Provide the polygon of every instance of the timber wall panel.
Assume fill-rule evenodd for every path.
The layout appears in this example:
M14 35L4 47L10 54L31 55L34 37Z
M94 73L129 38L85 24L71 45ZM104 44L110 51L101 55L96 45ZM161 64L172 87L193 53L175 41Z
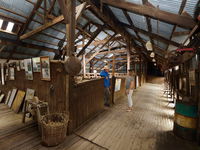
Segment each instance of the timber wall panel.
M49 103L50 111L51 112L61 112L66 111L66 101L65 103L66 95L66 75L63 70L63 65L60 63L52 63L52 61L50 65L51 69L51 81L42 81L41 78L41 74L39 73L33 73L33 80L26 80L25 77L25 72L24 70L18 71L15 70L15 80L11 81L11 80L6 81L6 85L0 85L0 90L7 94L9 90L13 89L14 87L20 90L26 91L27 88L30 88L35 90L35 95L39 97L40 100L45 101ZM52 87L52 91L51 89L50 87Z
M76 129L77 128L88 120L95 116L97 114L104 110L104 92L103 79L96 79L98 80L93 80L78 84L71 87L70 92L69 113L70 111L70 120L68 129L69 133Z

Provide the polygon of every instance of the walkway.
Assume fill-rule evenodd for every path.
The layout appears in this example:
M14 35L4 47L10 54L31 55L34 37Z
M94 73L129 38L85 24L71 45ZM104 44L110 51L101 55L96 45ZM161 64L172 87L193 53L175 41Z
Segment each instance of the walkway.
M198 150L194 143L188 142L179 138L174 136L172 132L173 126L173 107L168 102L162 95L162 85L152 84L149 83L144 85L135 92L133 97L134 101L134 110L131 112L126 112L126 99L122 100L116 105L112 108L108 109L97 117L84 126L76 132L77 135L72 135L67 138L64 143L56 147L50 148L48 149L78 150L101 150L105 149L114 150ZM46 150L46 148L40 145L40 139L35 126L31 127L31 128L4 136L0 136L0 149L8 147L15 150L29 149L33 149L37 150L42 149ZM25 135L28 134L28 137ZM78 135L82 137L76 136Z

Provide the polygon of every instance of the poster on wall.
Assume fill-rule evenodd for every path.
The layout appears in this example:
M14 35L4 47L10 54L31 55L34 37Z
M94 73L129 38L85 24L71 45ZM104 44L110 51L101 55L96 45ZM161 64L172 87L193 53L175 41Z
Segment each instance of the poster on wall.
M33 66L33 72L41 72L41 68L40 64L41 66L40 61L40 57L35 57L37 58L32 58Z
M45 57L47 56L43 57L40 57L41 65L41 80L51 81L49 80L51 80L50 75L50 61L49 57Z
M34 96L35 92L35 91L36 90L32 89L27 88L26 93L25 100L32 100Z
M189 73L189 79L190 85L193 85L194 87L195 83L195 70L190 70Z
M20 60L20 69L23 70L25 69L24 62L24 60Z
M15 80L15 68L14 67L10 67L9 70L9 80Z
M33 76L32 65L32 60L30 59L25 59L24 62L25 71L25 75L27 80L33 80Z
M115 92L118 91L120 91L121 83L121 79L116 79L115 88Z
M20 61L17 61L16 64L17 71L20 71Z
M4 64L1 64L1 81L2 85L5 85L4 70Z

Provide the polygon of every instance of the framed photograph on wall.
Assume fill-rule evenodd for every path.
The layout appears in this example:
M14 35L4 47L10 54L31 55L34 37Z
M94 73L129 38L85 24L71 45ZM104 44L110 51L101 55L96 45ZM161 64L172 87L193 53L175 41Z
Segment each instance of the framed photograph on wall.
M35 92L35 91L36 90L32 89L27 88L26 93L25 100L32 100L34 96Z
M13 67L9 67L9 80L15 80L15 68Z
M5 81L4 72L4 64L1 64L1 84L4 85L5 85Z
M25 76L27 80L33 80L33 76L32 63L32 59L25 59L24 62L25 72Z
M16 64L17 71L20 71L20 61L17 61Z
M48 56L43 56L45 57L40 57L41 67L41 80L51 81L49 80L51 80L50 75L50 60Z
M25 69L24 62L24 60L20 60L20 69L23 70Z
M41 72L41 68L40 57L35 57L37 58L32 58L33 66L33 72Z

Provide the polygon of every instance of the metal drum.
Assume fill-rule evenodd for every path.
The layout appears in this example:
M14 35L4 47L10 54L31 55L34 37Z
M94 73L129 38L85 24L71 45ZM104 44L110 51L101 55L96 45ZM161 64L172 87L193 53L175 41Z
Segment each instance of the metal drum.
M185 139L190 140L194 140L196 139L197 129L197 124L198 112L198 108L196 104L192 104L188 102L178 101L176 101L175 111L174 124L174 128L173 130L174 134Z

